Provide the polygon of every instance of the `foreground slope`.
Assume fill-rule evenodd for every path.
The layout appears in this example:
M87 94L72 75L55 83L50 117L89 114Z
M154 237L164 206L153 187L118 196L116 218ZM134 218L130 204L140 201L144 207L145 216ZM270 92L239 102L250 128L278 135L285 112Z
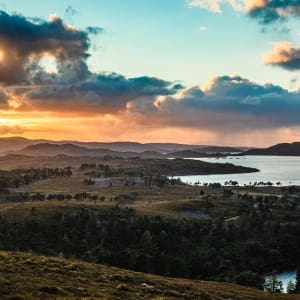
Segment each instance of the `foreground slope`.
M240 300L255 299L259 300L268 299L300 299L300 295L268 294L258 290L241 286L223 283L174 279L122 270L117 268L80 262L76 261L40 256L29 254L9 252L0 252L0 294L2 300L9 299L117 299L192 299L215 300L229 299Z

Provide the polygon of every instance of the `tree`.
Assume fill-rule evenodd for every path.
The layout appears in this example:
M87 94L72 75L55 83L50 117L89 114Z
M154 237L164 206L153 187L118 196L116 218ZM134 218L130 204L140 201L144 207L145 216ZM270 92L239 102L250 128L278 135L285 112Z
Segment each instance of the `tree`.
M228 189L224 189L223 192L223 196L224 198L228 198L232 197L234 193L233 194L232 190Z
M147 249L148 250L152 248L152 246L153 246L151 233L147 230L143 233L143 234L141 238L140 243L143 249Z
M264 280L262 276L261 276L257 273L250 271L243 271L245 272L241 272L237 275L235 280L237 284L242 285L255 287L261 289L263 288Z
M296 280L295 289L295 293L300 294L300 268L298 268L296 274Z
M295 292L296 284L291 280L290 280L287 285L287 293L292 294L296 293Z
M282 282L277 279L279 278L275 275L273 275L268 279L266 281L264 287L266 291L274 293L281 293L283 290Z

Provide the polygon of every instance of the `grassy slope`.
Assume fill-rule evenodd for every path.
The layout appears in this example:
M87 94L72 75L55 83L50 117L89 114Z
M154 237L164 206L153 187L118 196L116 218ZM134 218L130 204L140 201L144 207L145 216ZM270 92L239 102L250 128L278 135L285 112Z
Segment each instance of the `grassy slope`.
M282 295L268 294L258 290L236 285L221 283L175 279L127 271L116 268L101 265L97 265L75 261L21 253L7 252L0 252L0 294L2 300L9 299L106 299L197 299L210 300L233 299L238 300L257 299L261 300L268 299L300 299L300 296L292 295ZM144 282L148 286L143 286Z

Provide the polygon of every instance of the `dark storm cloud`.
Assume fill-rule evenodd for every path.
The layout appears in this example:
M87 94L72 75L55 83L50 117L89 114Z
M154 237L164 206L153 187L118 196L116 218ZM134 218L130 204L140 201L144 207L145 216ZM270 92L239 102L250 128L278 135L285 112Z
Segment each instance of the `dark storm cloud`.
M57 67L62 80L72 81L85 78L89 73L86 63L88 56L89 43L88 32L78 30L65 24L59 17L53 16L50 21L34 20L30 20L20 15L10 15L3 11L0 11L0 48L1 52L0 69L0 82L7 84L25 83L34 78L27 75L31 72L36 72L35 68L36 64L31 62L38 60L46 54L56 57Z
M259 20L260 24L267 25L279 21L284 21L290 16L300 16L300 0L249 0L245 2L248 4L248 15L253 18Z
M53 109L58 110L68 103L75 106L78 105L82 107L85 106L87 110L94 109L101 111L125 110L128 101L132 101L141 97L164 95L170 95L174 94L184 87L179 83L174 83L147 76L134 78L127 78L118 74L113 73L111 74L94 74L89 76L86 80L70 85L44 85L27 92L25 96L27 100L40 107L47 106Z

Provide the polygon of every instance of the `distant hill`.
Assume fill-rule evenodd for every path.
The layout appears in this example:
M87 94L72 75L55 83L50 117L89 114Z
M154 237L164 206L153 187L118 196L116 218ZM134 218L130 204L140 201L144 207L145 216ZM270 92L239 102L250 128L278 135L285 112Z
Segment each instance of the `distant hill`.
M205 146L207 147L203 147L194 149L192 150L197 151L204 153L236 153L244 151L241 149L243 148L228 147L224 146Z
M0 138L0 153L5 154L12 152L18 151L28 146L40 144L51 144L60 145L69 144L90 149L107 149L115 151L126 152L136 152L140 153L146 151L154 151L163 152L163 150L147 144L143 144L134 142L113 142L111 143L93 142L64 141L39 140L32 140L20 137L12 137L10 138Z
M108 149L113 151L122 152L138 152L136 153L148 152L171 153L171 152L187 150L200 149L196 151L205 152L223 152L222 149L228 151L225 149L236 149L231 147L199 145L184 144L170 143L149 143L127 142L92 142L70 141L63 140L61 141L54 141L41 139L35 140L28 139L21 137L7 137L5 138L0 138L0 154L7 154L11 152L19 151L26 147L31 145L42 144L57 144L55 145L72 144L81 147L92 149ZM206 150L201 150L202 148L206 148Z
M146 145L148 145L155 148L155 149L159 149L159 152L166 153L174 152L177 151L181 151L189 149L191 150L195 148L207 147L205 146L207 145L197 145L187 144L169 143L149 143Z
M228 154L227 153L211 152L212 153L203 152L192 150L181 150L183 151L178 151L169 153L164 155L165 157L172 158L199 158L216 157L224 157Z
M1 138L0 139L0 153L6 153L12 151L17 151L22 149L27 146L45 142L42 140L30 140L25 138L19 137L9 137L7 138L3 137Z
M237 153L241 153L244 151L239 148L228 147L214 146L207 146L207 147L188 149L182 150L168 153L164 156L170 157L193 158L210 157L221 156L226 156L226 154Z
M163 143L146 143L146 144L135 142L113 142L109 143L103 142L90 142L70 141L66 141L36 140L32 140L20 137L10 137L6 138L0 138L0 153L4 154L21 150L26 147L31 145L42 144L57 144L55 145L72 144L81 147L92 149L108 149L113 151L126 152L134 152L141 153L147 151L163 153L166 153L193 147L201 147L201 145L190 145Z
M177 158L194 158L207 157L207 154L203 153L193 150L182 150L180 151L172 152L165 155L166 157Z
M101 142L86 142L70 141L67 143L71 143L75 145L84 147L86 148L95 149L99 148L122 152L137 152L139 153L147 151L161 152L161 149L155 147L148 144L144 144L135 142L113 142L109 143Z
M10 153L10 155L15 155L38 156L59 156L59 155L88 157L101 157L105 156L122 157L126 158L129 157L154 158L162 158L165 156L159 152L153 151L135 152L129 151L125 152L119 151L114 151L109 149L97 148L88 148L72 144L61 144L43 143L28 146L21 150L14 152Z
M125 152L115 151L108 149L97 149L82 147L77 145L71 144L60 144L42 143L28 146L21 150L16 152L16 154L26 155L33 156L55 156L59 155L78 156L88 156L92 157L105 156L109 155L110 156L135 157L133 156L154 157L158 157L162 155L157 152L152 151L148 151L140 153L136 152Z
M244 155L270 155L289 156L300 156L300 142L295 142L293 143L283 143L272 146L267 148L255 149L247 150L249 151L244 152Z
M231 299L240 300L277 300L284 299L289 300L296 299L300 299L299 295L269 294L257 289L226 283L171 278L129 271L118 268L58 258L29 254L0 251L0 277L1 281L0 290L1 300L22 299L69 299L133 299L137 300L144 299L162 299L169 300L174 299L217 300L227 300Z

